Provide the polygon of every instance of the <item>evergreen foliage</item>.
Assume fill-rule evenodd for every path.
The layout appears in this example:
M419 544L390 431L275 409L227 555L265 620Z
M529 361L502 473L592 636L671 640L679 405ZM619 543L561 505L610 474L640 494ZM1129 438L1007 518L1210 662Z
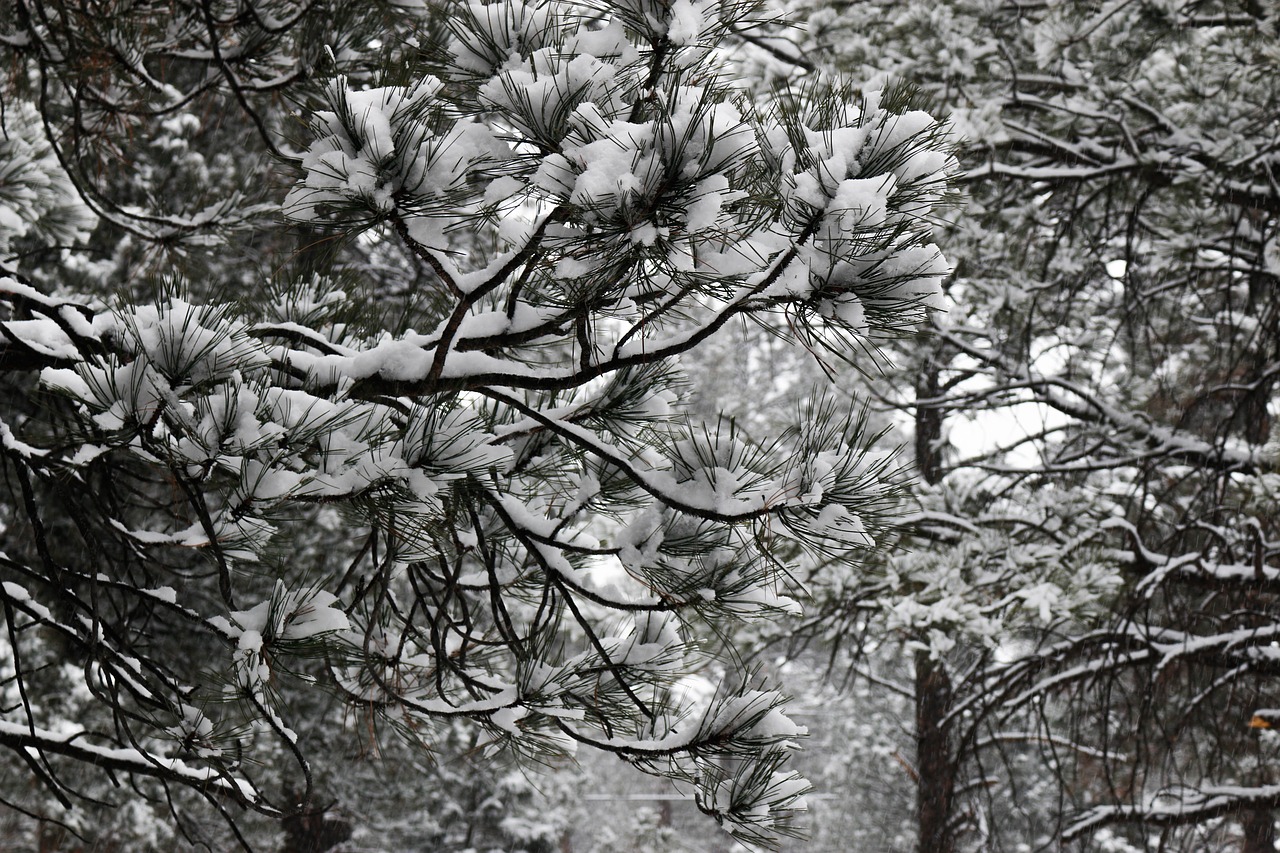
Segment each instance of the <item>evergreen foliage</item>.
M246 848L241 809L284 819L288 845L310 833L331 843L347 830L328 820L312 766L317 745L352 733L332 701L430 750L470 720L473 751L552 761L586 745L678 783L706 813L747 844L770 845L791 832L809 785L786 765L801 729L782 715L783 696L741 674L707 697L685 687L719 652L710 632L795 611L793 569L812 558L858 563L888 526L899 483L859 417L824 399L807 403L782 439L750 442L730 419L694 416L676 362L740 321L773 322L792 346L848 346L922 321L950 268L932 241L931 211L945 200L954 163L939 123L895 94L858 94L830 82L755 100L734 80L714 48L749 20L749 5L656 0L610 4L253 2L95 3L0 3L5 128L18 178L0 186L0 352L4 473L2 745L41 783L41 795L0 792L14 807L92 835L43 799L131 799L169 809L177 834L204 840L186 806L202 797ZM512 843L547 844L506 820Z

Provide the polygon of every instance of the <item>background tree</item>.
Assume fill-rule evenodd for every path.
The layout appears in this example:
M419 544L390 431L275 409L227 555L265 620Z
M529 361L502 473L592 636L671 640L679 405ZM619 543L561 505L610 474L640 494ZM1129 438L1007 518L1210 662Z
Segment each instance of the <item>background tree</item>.
M914 424L920 525L881 581L840 587L837 624L861 625L874 614L919 650L915 668L921 849L1054 847L1061 838L1165 849L1271 849L1275 794L1270 740L1249 730L1254 709L1273 705L1274 439L1277 157L1274 12L1261 3L815 3L789 9L808 21L799 31L746 27L740 37L764 49L758 76L765 81L805 77L834 66L865 81L895 75L920 86L966 141L968 213L943 241L957 267L947 316L906 367L915 382L891 380L868 390ZM1058 785L1034 786L1016 764L1037 751ZM1041 820L1052 813L1068 817L1056 827Z

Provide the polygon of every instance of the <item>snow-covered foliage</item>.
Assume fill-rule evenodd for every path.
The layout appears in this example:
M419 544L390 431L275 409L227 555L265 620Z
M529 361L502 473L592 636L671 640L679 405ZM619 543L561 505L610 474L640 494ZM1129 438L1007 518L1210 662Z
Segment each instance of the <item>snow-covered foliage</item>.
M429 744L434 731L468 718L484 733L474 748L551 759L585 744L674 781L741 842L765 846L792 832L809 785L786 766L802 730L783 715L781 694L735 676L711 696L692 698L679 679L707 666L714 651L701 632L799 611L791 570L800 555L857 562L881 539L896 488L889 456L871 450L860 420L828 401L809 401L777 441L751 442L729 421L691 416L676 360L747 318L775 323L792 346L842 347L922 321L951 269L931 237L955 165L943 127L899 98L823 83L773 99L751 99L712 59L747 10L706 2L398 5L400 51L377 80L368 71L382 42L358 9L259 3L232 19L205 4L178 26L144 6L115 37L19 1L3 42L44 82L70 75L58 95L96 110L50 141L105 226L192 259L188 273L217 270L222 243L268 214L283 213L307 233L342 235L395 265L361 281L314 275L235 301L193 275L85 293L6 266L0 279L0 359L12 408L0 424L9 493L0 590L17 701L6 704L0 737L58 798L75 796L63 765L78 762L196 792L229 817L232 803L323 829L307 751L314 695L339 698ZM198 171L211 161L186 146L188 102L207 97L238 105L257 144L299 169L292 187L272 198L272 179L218 196L218 179L202 182L200 208L175 214L171 197L127 205L87 166L154 112L163 118L173 168ZM92 725L48 714L26 660L51 641L77 662ZM305 136L287 142L290 121L268 94L287 85L304 105ZM415 300L394 323L363 309L385 303L389 280ZM156 81L172 60L204 71ZM83 73L93 62L109 62L105 80ZM325 54L312 31L334 34Z
M95 217L79 198L74 187L43 136L39 113L33 105L24 100L7 102L0 116L0 258L11 264L19 262L23 248L70 247L83 241L95 223Z

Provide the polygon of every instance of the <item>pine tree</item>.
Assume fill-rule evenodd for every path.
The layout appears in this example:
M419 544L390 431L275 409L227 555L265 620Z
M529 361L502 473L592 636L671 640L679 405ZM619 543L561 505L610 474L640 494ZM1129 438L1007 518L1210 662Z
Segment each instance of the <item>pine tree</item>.
M485 756L508 750L543 762L587 746L679 783L703 811L748 844L770 844L791 831L808 785L785 765L801 729L782 715L782 695L736 672L711 699L692 700L681 679L706 666L726 625L795 611L791 570L808 555L857 563L887 524L897 486L885 456L872 452L860 418L821 398L797 406L790 431L777 441L749 441L729 419L693 416L677 361L743 319L772 323L793 347L857 348L868 334L912 327L935 305L947 264L931 240L930 211L945 198L953 160L938 122L898 100L824 81L768 99L750 99L714 49L747 20L749 7L701 2L390 4L367 16L367 4L180 3L164 8L14 1L5 7L6 100L39 119L53 161L32 159L22 174L51 187L27 216L59 240L6 258L0 287L3 382L5 703L0 739L63 806L73 805L89 767L131 783L120 796L169 805L178 832L193 832L181 804L201 796L247 847L237 819L241 807L324 830L309 750L339 722L319 709L334 700L428 748L458 721L472 721ZM66 186L101 219L87 246L52 225L54 212L77 207ZM197 103L235 116L212 128L190 110ZM215 156L233 138L252 157Z
M797 77L835 66L859 79L898 77L917 85L963 139L967 213L940 242L957 266L945 315L885 383L848 382L902 413L915 430L917 525L877 580L871 571L836 589L827 635L882 617L874 639L899 637L921 650L915 661L921 850L1049 848L1066 840L1109 849L1270 849L1274 841L1275 754L1263 709L1274 705L1275 438L1277 184L1276 16L1271 6L1248 2L1014 3L957 1L936 3L788 3L803 28L743 28L741 37L766 49L760 79Z

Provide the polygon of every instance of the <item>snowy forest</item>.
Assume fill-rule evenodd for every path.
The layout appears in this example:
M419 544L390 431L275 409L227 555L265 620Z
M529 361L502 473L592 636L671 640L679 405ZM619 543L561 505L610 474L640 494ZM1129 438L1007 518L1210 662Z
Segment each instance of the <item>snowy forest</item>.
M0 848L21 853L232 851L332 853L982 853L1274 852L1280 796L1280 107L1280 4L1258 0L0 0Z

